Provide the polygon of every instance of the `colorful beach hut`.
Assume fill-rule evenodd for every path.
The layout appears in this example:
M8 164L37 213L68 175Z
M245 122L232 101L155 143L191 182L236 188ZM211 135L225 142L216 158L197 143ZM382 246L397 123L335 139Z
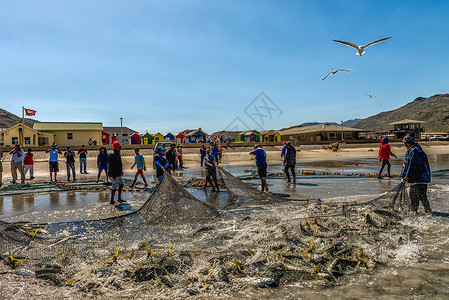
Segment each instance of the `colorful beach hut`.
M134 133L129 137L130 143L131 145L135 145L140 144L140 142L141 136L137 133L136 132Z
M169 132L170 133L167 133L164 137L165 140L173 141L175 140L175 136Z
M156 141L162 141L164 140L164 136L160 133L159 132L157 133L153 136L153 140Z
M181 132L177 134L176 137L176 143L178 144L182 144L186 142L186 138L184 134Z
M153 136L147 132L147 133L144 134L141 138L142 144L146 145L154 143L153 142Z

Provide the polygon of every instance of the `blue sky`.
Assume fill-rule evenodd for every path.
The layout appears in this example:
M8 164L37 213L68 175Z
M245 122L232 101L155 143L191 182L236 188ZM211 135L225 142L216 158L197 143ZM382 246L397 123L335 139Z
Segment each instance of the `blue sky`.
M418 97L448 92L448 57L449 1L325 1L185 1L110 1L2 1L0 7L0 107L20 116L22 106L37 110L36 120L45 121L100 121L106 126L119 126L121 116L125 125L141 132L177 132L187 128L202 128L209 133L226 128L237 116L249 127L258 129L280 128L311 121L339 121L355 118L362 118L401 106ZM262 90L283 111L267 119L261 128L243 111ZM355 55L356 50L331 41L337 39L363 44L389 35L393 38L368 48L362 57ZM327 73L338 68L351 69L349 73L342 72L321 81ZM371 100L366 94L377 96Z

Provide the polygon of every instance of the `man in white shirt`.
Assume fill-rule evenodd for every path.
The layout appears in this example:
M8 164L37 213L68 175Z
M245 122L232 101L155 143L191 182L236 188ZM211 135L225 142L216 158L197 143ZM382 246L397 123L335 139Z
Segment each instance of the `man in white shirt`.
M8 153L12 155L11 162L11 174L13 179L12 183L15 184L17 180L17 171L19 171L21 175L21 182L24 183L25 181L25 176L23 168L23 164L22 164L24 156L24 153L22 149L20 149L20 145L16 145L14 149Z

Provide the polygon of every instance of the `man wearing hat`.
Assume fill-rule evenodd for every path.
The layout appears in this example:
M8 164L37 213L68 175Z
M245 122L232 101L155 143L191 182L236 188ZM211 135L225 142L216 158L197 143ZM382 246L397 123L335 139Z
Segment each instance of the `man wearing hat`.
M411 212L417 213L420 200L423 205L426 213L430 213L432 212L427 195L428 182L430 184L431 176L430 168L427 156L420 145L415 142L414 135L408 135L404 137L403 141L407 150L404 160L401 175L402 181L410 183L410 190Z
M120 152L121 148L121 143L115 140L112 144L113 149L113 153L109 154L108 159L108 164L109 166L108 171L108 175L111 180L112 186L111 199L110 204L114 204L118 203L127 202L121 198L123 186L124 185L122 177L123 175L123 170ZM115 193L118 188L118 197L117 202L114 201Z
M156 176L159 182L162 180L164 173L164 169L170 173L170 169L168 160L166 159L165 154L166 151L164 147L160 146L157 148L158 152L158 153L154 155L154 160L156 167Z
M8 153L12 155L11 162L11 174L13 179L12 183L15 184L17 179L17 171L19 171L21 175L21 182L24 183L25 181L25 176L22 163L23 161L23 157L24 153L22 149L20 149L20 145L16 144L18 145L15 145L14 149Z

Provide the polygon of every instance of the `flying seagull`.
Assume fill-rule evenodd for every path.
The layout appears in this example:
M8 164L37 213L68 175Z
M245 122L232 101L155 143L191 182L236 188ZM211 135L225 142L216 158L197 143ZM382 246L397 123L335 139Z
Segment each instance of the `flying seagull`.
M364 49L368 47L375 44L386 40L391 38L392 37L389 37L385 38L379 39L362 46L358 46L352 43L346 41L334 40L333 41L355 48L357 50L356 54L360 56L364 54L365 53Z
M342 69L337 69L339 70L335 70L329 73L322 79L321 80L321 81L325 80L328 76L336 74L338 72L343 71L350 72L350 70Z
M377 96L373 96L369 94L367 94L368 97L372 99L373 98Z

